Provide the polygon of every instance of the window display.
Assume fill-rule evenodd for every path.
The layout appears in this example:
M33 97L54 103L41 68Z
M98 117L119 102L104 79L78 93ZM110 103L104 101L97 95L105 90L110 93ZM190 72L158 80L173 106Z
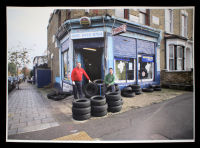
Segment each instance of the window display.
M138 73L139 79L144 79L148 80L146 79L151 79L151 80L153 79L154 71L154 61L153 56L143 56L139 55L138 58L139 59L138 64Z
M127 59L119 58L115 58L115 75L116 81L122 82L126 82L128 80L134 80L134 59Z
M67 74L68 68L68 53L66 50L63 54L63 69L64 75L64 79L68 80L68 72Z

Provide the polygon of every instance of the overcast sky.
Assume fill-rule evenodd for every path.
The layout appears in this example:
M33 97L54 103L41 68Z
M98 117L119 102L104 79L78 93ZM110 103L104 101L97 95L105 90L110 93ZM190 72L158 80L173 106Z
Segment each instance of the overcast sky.
M30 57L31 63L27 66L32 69L32 62L34 57L44 55L44 52L47 48L47 28L48 22L50 15L50 13L52 13L54 8L52 7L7 7L7 50L12 49L10 48L15 48L19 45L23 46L25 48L32 49L30 53Z

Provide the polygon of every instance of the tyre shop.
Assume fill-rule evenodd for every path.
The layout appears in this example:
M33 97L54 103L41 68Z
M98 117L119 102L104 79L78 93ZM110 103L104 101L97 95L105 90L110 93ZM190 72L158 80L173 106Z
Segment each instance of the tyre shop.
M69 85L71 73L77 62L81 62L82 68L84 68L86 72L91 79L93 81L97 79L104 79L105 75L109 72L109 67L113 68L115 77L115 81L119 86L121 88L130 84L140 84L142 88L147 87L151 84L160 84L160 51L161 31L157 29L152 28L148 26L138 24L127 20L114 17L106 16L100 16L96 17L85 17L78 19L73 19L65 21L59 29L56 35L57 43L60 48L59 53L60 77L56 79L62 88L71 89ZM125 26L125 30L120 30L121 26ZM118 32L113 33L116 28L120 31ZM86 82L83 78L83 84Z

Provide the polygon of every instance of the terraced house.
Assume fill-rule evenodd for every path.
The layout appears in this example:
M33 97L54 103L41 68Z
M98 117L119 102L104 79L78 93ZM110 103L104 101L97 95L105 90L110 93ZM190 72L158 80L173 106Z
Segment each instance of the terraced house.
M47 28L48 32L48 64L52 70L52 82L62 87L67 83L70 82L70 75L77 61L81 62L82 66L86 71L91 79L91 80L100 79L104 79L104 76L108 73L109 67L113 68L116 78L116 82L121 87L131 84L140 84L142 88L147 87L151 84L161 84L165 85L174 83L179 84L193 84L193 75L192 71L193 67L193 15L194 9L191 7L186 7L184 8L163 8L157 9L133 8L97 9L92 8L88 9L55 9L51 15L49 20L49 24Z

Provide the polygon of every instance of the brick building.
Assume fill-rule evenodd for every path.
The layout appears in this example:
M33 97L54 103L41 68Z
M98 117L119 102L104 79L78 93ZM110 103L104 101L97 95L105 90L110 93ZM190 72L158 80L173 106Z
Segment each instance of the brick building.
M144 87L150 84L156 84L160 83L164 84L171 83L181 83L192 84L193 52L193 8L145 9L132 8L130 9L118 8L114 9L57 9L50 15L49 24L47 28L48 32L48 64L52 69L52 77L53 83L57 83L62 86L63 82L67 81L68 77L74 66L76 61L80 61L86 70L93 79L104 78L104 75L108 72L108 68L110 67L114 68L115 75L117 76L117 82L123 86L132 83L140 84ZM86 57L90 54L80 51L85 43L96 48L98 43L98 51L102 50L97 57L101 57L97 63L103 63L100 65L96 65L93 67L86 64ZM112 29L118 27L123 24L125 24L127 28L126 32L112 37ZM89 26L83 25L80 24L80 18L85 16L90 22ZM91 73L88 69L96 67L101 70L97 72L99 76L94 77L95 74ZM98 34L92 37L88 37L91 32ZM123 51L117 48L120 47L128 49ZM121 70L117 68L117 64L121 64ZM129 54L125 56L124 51L128 53ZM128 43L123 43L123 41L128 41ZM129 53L132 49L134 53ZM117 43L121 41L121 45Z

